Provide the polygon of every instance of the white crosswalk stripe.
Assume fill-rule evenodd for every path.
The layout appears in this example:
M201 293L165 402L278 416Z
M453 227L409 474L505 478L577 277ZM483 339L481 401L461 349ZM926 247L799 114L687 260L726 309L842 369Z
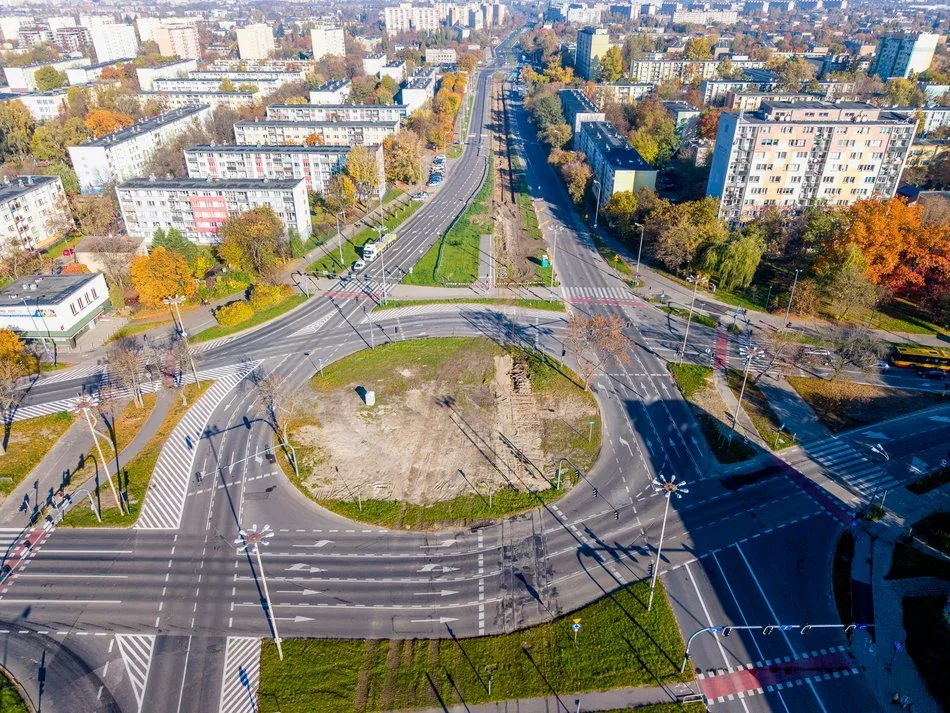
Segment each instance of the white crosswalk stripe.
M631 300L636 299L634 295L626 289L621 287L597 287L576 286L572 287L564 287L563 292L566 300Z
M138 706L137 710L141 711L144 693L147 682L156 636L148 635L116 634L115 639L129 678Z
M799 448L804 455L820 465L825 470L843 480L850 486L866 496L872 496L877 492L899 486L899 481L890 475L878 465L846 443L838 439L828 439Z
M259 361L210 370L203 378L216 378L216 382L188 411L170 435L158 458L135 529L177 529L181 521L188 487L191 479L195 453L195 446L200 440L211 415L228 393L258 365Z
M255 713L257 692L260 678L260 640L252 637L228 637L226 647L219 713Z
M44 385L85 378L94 375L101 375L104 369L103 364L92 363L87 364L81 364L61 370L45 374L41 378L39 383Z

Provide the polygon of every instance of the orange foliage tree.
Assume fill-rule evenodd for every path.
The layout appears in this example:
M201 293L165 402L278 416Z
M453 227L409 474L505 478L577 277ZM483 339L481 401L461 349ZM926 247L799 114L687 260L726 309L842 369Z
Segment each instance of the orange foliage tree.
M137 292L142 303L148 306L159 306L164 298L177 295L192 297L196 292L196 286L186 259L180 254L158 247L148 255L137 257L130 266L131 283Z
M90 111L85 121L85 125L93 134L97 138L101 137L119 130L120 129L134 124L134 120L128 115L103 109L97 109Z

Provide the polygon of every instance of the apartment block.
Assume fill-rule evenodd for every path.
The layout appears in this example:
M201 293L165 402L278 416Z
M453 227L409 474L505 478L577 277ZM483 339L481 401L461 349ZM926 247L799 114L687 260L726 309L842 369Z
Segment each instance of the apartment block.
M308 190L321 194L325 192L329 179L344 168L351 148L347 146L226 145L198 145L185 150L184 154L189 177L193 178L228 179L267 179L272 180L303 179ZM370 146L381 166L383 159L381 146Z
M720 10L705 9L701 10L678 10L672 13L672 22L675 24L693 24L707 26L715 24L731 25L736 23L738 19L738 12L735 10Z
M720 62L716 60L693 61L682 59L646 59L632 61L630 69L630 79L637 82L651 82L657 84L673 80L679 80L689 82L697 80L711 80L717 78ZM764 62L757 60L732 60L732 66L743 69L764 69Z
M165 147L170 141L196 123L210 119L212 110L207 106L176 109L95 140L76 146L69 147L70 159L78 176L81 192L96 192L109 183L116 183L142 175L148 163L157 151Z
M939 39L939 35L928 33L917 33L915 34L889 34L881 38L870 69L872 75L876 74L885 81L891 78L907 78L912 72L918 74L930 68Z
M376 53L367 55L362 60L363 71L369 76L375 75L387 64L388 60L386 53Z
M152 67L135 68L140 89L144 91L150 91L154 88L153 84L155 80L160 79L184 77L197 69L197 61L193 59L186 59Z
M345 48L344 31L341 27L321 26L311 29L311 40L314 60L319 60L326 56L345 56Z
M278 121L239 121L234 125L235 143L243 145L261 144L274 145L317 145L330 146L375 145L381 144L386 138L399 131L399 122L344 122L326 121L322 122Z
M593 173L593 179L599 182L600 189L595 191L602 207L615 193L626 191L636 192L644 188L655 189L657 170L648 164L617 130L607 121L589 121L582 124L579 139L575 139L575 146L585 154Z
M379 71L377 76L380 80L384 76L388 76L398 83L401 83L406 78L408 70L405 60L391 60L384 65Z
M606 29L587 26L577 34L577 52L575 66L577 74L584 79L595 80L599 78L599 61L607 52L610 46L609 35Z
M205 79L187 78L179 78L157 79L152 84L152 91L161 92L188 93L216 93L221 91L222 79ZM262 80L234 82L230 80L234 85L237 92L246 92L250 91L255 94L268 94L275 91L282 85L276 80ZM254 87L253 91L250 87Z
M720 216L731 222L746 221L771 208L795 213L818 201L844 206L869 197L893 198L915 131L917 120L888 110L861 103L804 102L800 103L764 103L758 112L751 114L725 113L721 115L706 194L720 199Z
M722 106L727 110L732 111L753 112L758 110L763 103L788 102L803 102L820 101L824 99L823 95L818 94L783 92L744 92L728 91Z
M644 82L638 82L619 81L617 82L600 84L596 87L598 103L602 108L607 102L632 103L642 98L651 92L655 87L654 83Z
M73 225L61 179L57 176L25 175L11 179L4 179L0 188L0 256L4 256L14 249L34 250L56 241Z
M118 24L93 26L90 31L97 61L101 63L129 57L134 57L138 54L139 45L135 30L132 25Z
M88 58L79 58L77 59L69 59L56 62L45 62L19 67L4 67L3 71L9 90L23 92L34 92L38 89L35 78L36 72L44 67L49 66L58 71L64 72L73 68L88 66L92 63Z
M62 49L67 52L82 52L93 44L91 34L88 28L80 26L75 27L63 27L53 31L54 37L54 42Z
M329 81L316 89L310 91L310 103L318 105L323 104L337 105L348 101L352 86L349 79L341 79Z
M0 289L0 328L13 330L28 340L48 339L57 343L66 343L76 346L76 338L92 328L111 306L106 282L103 273L74 275L32 275L19 278Z
M408 116L410 110L404 105L368 105L346 104L325 105L303 104L291 104L287 105L267 105L266 110L266 119L270 121L348 122L352 121L371 122L396 122Z
M428 64L454 64L457 60L457 53L455 49L433 48L426 48L424 56L424 61Z
M558 92L561 103L563 115L573 134L572 145L577 149L582 123L590 121L605 121L605 114L597 108L580 89L563 89Z
M397 97L399 104L406 106L410 114L423 106L434 98L435 86L435 81L434 77L426 76L415 76L408 79L399 90Z
M202 55L197 28L191 24L181 24L167 25L163 24L154 30L154 38L158 45L160 53L164 56L175 56L185 59L200 59Z
M383 15L385 28L388 33L406 32L411 30L422 31L434 31L448 18L449 6L440 2L433 5L414 5L410 3L401 3L396 6L391 6L383 8Z
M70 68L65 71L68 83L72 86L88 84L96 82L100 77L104 69L126 63L135 61L133 57L128 57L116 60L78 67Z
M266 83L270 86L279 87L292 83L306 81L306 70L274 70L260 69L240 71L241 70L233 70L207 69L189 72L188 78L195 79L216 79L219 83L226 78L236 85L243 84L257 84Z
M223 106L235 109L252 106L258 96L258 92L248 91L151 91L137 93L140 104L153 100L160 102L166 111L181 108L207 106L213 111L219 107Z
M214 181L207 179L182 178L161 180L147 179L135 179L121 183L115 188L121 212L129 236L151 242L156 229L176 228L188 239L201 244L217 243L220 226L231 217L261 206L271 206L282 222L287 237L293 232L306 241L312 232L306 184L302 179L275 180L259 179L238 179Z
M16 93L0 93L0 102L6 103L12 101L18 101L24 105L34 120L40 122L59 118L60 112L68 107L68 101L67 97L68 87L44 92Z
M236 33L238 41L239 55L240 59L265 59L274 51L275 47L273 32L271 26L263 23L256 23L237 29Z

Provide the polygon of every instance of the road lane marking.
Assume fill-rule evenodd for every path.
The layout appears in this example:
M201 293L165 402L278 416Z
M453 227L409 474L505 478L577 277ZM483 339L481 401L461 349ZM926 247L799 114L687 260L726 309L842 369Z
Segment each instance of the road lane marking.
M0 597L0 605L5 604L15 604L19 605L26 604L30 604L36 606L53 604L58 605L68 605L72 604L79 605L94 605L121 604L123 600L114 600L94 599L90 600L52 599L38 599L34 598L28 599L11 599Z

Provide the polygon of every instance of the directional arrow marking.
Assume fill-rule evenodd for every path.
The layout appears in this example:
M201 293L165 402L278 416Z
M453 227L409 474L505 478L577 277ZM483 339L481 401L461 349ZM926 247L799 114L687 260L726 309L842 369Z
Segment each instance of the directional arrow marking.
M630 445L628 441L626 440L621 436L620 438L619 436L619 441L622 445L626 446L628 450L630 453L631 457L634 455Z
M886 440L887 437L886 434L874 431L867 431L863 434L870 438L878 440Z
M926 463L917 457L913 457L910 465L910 469L919 473L923 473L927 467Z
M430 618L414 620L410 620L410 623L433 623L444 624L452 622L457 621L457 618L441 617L437 619Z
M927 418L928 420L941 423L950 423L950 417L942 416L932 416Z
M327 570L310 566L304 563L296 563L291 566L284 571L302 571L309 572L310 574L322 572Z
M301 590L297 590L277 590L276 594L277 593L286 594L299 594L305 596L316 594L320 594L322 592L316 590L305 589Z
M448 539L441 542L441 543L429 545L425 545L419 546L422 548L441 548L448 547L454 544L458 541L455 539Z
M450 567L441 565L433 564L425 564L421 569L417 571L421 573L432 572L439 572L446 573L454 571L458 571L459 568Z
M414 596L426 596L432 594L436 594L443 597L458 594L458 591L446 590L442 590L438 592L420 592L414 593Z
M318 541L311 545L306 545L294 544L293 547L304 548L321 548L334 543L334 541L332 540L323 539Z
M292 621L296 623L300 623L306 621L313 621L313 618L298 615L294 617L277 617L277 620L286 621Z

